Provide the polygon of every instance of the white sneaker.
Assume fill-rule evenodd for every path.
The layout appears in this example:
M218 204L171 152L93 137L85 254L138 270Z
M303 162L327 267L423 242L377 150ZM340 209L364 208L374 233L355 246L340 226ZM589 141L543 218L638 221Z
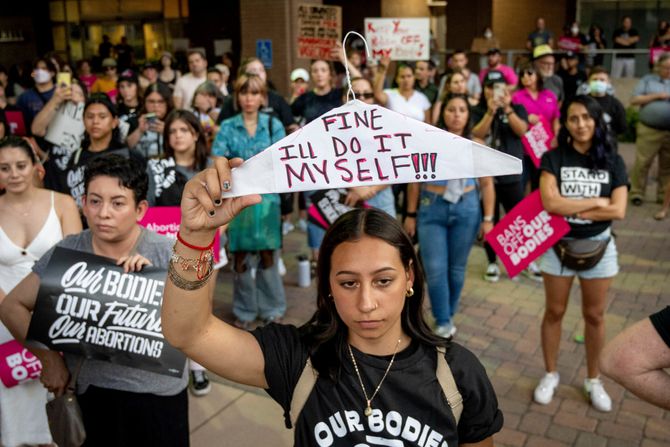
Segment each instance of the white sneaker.
M287 270L284 262L282 258L283 257L279 257L278 262L278 272L280 276L285 276L287 272Z
M485 280L489 282L498 282L500 278L500 270L496 263L490 263L487 267L484 277L484 281Z
M612 402L610 397L605 390L602 381L598 378L587 378L584 382L584 390L592 405L597 410L603 412L610 412L612 408Z
M307 230L307 220L305 219L299 219L297 225L299 230L303 232L306 232Z
M282 234L285 236L296 228L295 227L289 220L287 220L282 223Z
M452 338L456 333L457 329L452 323L448 323L444 325L439 325L434 329L434 333L439 336L441 337L448 338Z
M534 391L534 401L539 404L546 405L552 401L555 390L559 383L560 377L558 372L553 372L547 373L540 381L538 385Z
M217 270L222 268L227 265L229 261L226 251L224 247L221 247L220 251L219 252L219 261L213 265L213 269Z
M542 282L543 280L542 274L541 271L538 266L535 262L531 262L528 266L524 271L523 273L529 278L533 280L538 282Z

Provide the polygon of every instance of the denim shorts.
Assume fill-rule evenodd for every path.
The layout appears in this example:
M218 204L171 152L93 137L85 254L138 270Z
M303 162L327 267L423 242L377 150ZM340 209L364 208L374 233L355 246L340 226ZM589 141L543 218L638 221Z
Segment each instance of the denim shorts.
M596 266L588 270L576 271L562 266L560 261L553 248L550 248L540 259L539 266L541 271L550 275L566 277L575 276L586 279L610 278L615 276L619 271L618 258L616 246L614 238L611 238L603 256ZM597 235L587 238L591 240L602 240L611 237L611 229L608 229Z

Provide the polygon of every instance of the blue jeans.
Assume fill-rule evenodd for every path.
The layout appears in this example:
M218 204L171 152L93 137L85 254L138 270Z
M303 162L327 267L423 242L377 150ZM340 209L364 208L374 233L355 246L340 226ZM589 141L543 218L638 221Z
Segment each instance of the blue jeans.
M252 321L259 317L263 319L269 319L275 317L282 317L286 310L286 298L282 280L278 270L279 250L275 250L273 254L273 265L268 268L263 268L259 253L247 253L244 261L245 271L241 273L234 272L233 297L233 313L240 321L247 322ZM255 280L252 276L252 268L256 269Z
M451 323L453 315L457 311L461 293L464 284L467 260L473 243L480 226L481 213L478 193L476 189L467 193L455 204L446 201L439 195L426 191L421 192L420 206L417 218L417 229L419 238L421 259L423 263L432 309L437 325L443 325Z

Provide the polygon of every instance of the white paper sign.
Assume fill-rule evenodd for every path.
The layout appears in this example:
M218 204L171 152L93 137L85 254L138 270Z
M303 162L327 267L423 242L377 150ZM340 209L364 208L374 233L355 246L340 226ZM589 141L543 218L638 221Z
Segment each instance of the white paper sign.
M73 151L79 148L85 131L83 120L84 103L76 103L69 101L61 105L57 110L55 116L49 124L45 138L48 141L56 145L64 148Z
M389 54L392 60L429 60L430 41L429 18L365 18L365 37L370 45L373 59L378 59Z
M289 135L250 159L232 172L232 191L223 196L230 197L253 194L305 191L334 188L346 188L364 185L391 184L517 174L522 172L521 160L377 105L368 105L356 99L322 115L301 129Z

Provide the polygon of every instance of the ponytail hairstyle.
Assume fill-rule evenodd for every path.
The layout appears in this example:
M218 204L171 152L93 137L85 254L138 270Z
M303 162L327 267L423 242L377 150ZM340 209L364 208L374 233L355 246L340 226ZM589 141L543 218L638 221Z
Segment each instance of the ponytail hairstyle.
M118 109L112 102L108 95L104 93L92 93L86 101L84 109L84 115L89 107L95 104L100 104L107 108L110 113L114 118L118 118ZM121 137L120 131L117 125L112 131L112 137L110 141L109 147L115 149L125 147ZM85 149L89 147L91 142L87 131L85 132L81 147Z

